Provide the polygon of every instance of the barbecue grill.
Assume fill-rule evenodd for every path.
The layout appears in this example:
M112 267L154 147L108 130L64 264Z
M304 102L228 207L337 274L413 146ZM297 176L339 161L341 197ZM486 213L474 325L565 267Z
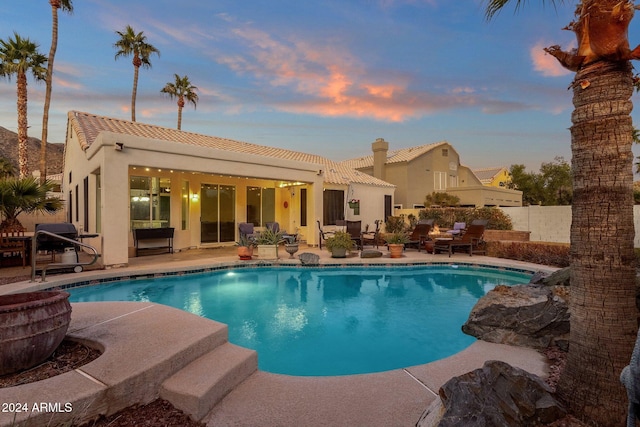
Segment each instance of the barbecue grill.
M37 234L37 250L40 251L50 252L52 255L52 260L55 256L55 253L60 253L64 252L66 248L73 248L76 254L76 263L78 259L77 254L78 246L74 244L46 234ZM69 223L45 223L41 224L37 224L35 229L36 233L39 231L46 231L73 240L77 240L78 234L77 230L73 224Z

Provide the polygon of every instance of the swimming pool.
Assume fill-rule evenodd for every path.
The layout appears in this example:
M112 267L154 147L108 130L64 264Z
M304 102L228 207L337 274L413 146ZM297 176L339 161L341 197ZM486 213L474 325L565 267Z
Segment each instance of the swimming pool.
M270 372L304 376L342 375L377 372L423 364L458 353L476 339L463 334L460 329L476 301L497 284L528 283L530 273L448 265L447 266L310 268L278 267L247 268L188 275L115 282L70 289L72 302L99 301L146 301L164 304L225 323L229 326L229 339L232 343L257 350L260 369Z

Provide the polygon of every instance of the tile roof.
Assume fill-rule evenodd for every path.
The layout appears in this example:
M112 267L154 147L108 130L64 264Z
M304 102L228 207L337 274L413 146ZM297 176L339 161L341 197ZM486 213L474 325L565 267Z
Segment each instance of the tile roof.
M449 143L446 141L442 141L434 143L419 146L388 151L386 164L405 162L410 161L440 146ZM340 162L343 165L351 168L358 169L373 167L373 154L363 157L347 160Z
M238 153L244 153L324 165L324 179L325 183L342 184L356 183L383 187L394 187L394 185L355 170L342 164L317 155L255 144L217 137L182 131L138 122L134 122L75 111L69 111L68 116L69 121L76 131L83 150L89 147L95 140L100 132L105 131L122 134L206 147Z
M491 181L497 174L506 169L505 167L492 167L489 168L476 169L472 171L482 183L490 183Z

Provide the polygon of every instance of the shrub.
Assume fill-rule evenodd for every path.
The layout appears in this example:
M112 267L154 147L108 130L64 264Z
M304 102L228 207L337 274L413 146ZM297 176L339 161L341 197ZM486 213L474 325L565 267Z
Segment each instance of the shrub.
M385 233L401 233L407 231L408 227L405 221L404 214L399 216L389 216L385 224Z
M464 222L469 224L476 219L484 219L489 221L486 229L505 230L511 230L513 226L510 217L504 213L501 209L495 208L486 207L482 208L428 208L419 211L419 219L434 219L436 224L440 227L448 228L452 228L455 222Z
M534 242L510 242L492 241L487 243L487 255L495 257L534 263L539 264L560 267L567 267L570 263L569 244Z

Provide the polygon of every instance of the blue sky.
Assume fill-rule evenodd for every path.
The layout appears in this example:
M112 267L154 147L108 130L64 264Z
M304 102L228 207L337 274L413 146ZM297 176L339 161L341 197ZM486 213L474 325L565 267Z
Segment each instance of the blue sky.
M64 142L67 110L77 110L129 120L133 70L130 58L114 59L116 34L128 25L143 33L162 55L152 57L152 69L141 69L136 107L137 121L176 128L177 103L159 92L175 73L188 76L199 91L197 110L190 105L184 108L182 130L319 154L337 161L369 154L372 141L382 136L394 149L447 140L459 151L463 163L474 168L525 164L533 172L556 156L570 157L571 73L561 68L542 48L556 43L567 49L576 46L573 33L561 29L572 20L574 4L544 7L532 1L516 14L511 5L488 23L480 0L333 0L306 2L298 0L210 0L74 0L74 14L60 13L59 34L49 126L49 142ZM49 53L52 14L47 0L26 0L5 4L0 19L0 38L7 39L15 32L38 43L43 54ZM0 126L16 131L15 79L0 79ZM29 82L29 135L40 138L45 83ZM636 18L629 33L632 46L639 41Z

